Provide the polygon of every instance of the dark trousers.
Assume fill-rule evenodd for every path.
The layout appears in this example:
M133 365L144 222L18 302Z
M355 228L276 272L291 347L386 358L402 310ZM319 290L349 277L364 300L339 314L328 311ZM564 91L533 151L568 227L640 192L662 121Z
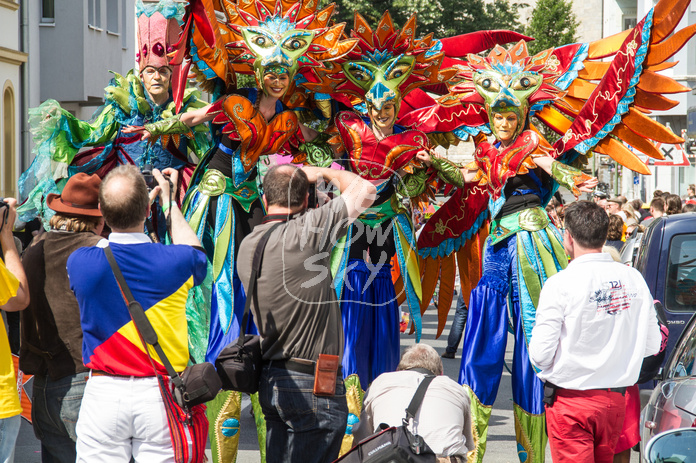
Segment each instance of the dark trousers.
M456 308L453 320L447 340L446 352L456 354L460 342L462 337L468 314L468 310L462 292L460 291L458 296Z
M344 384L340 375L337 379L336 395L328 397L313 395L314 376L268 365L263 366L260 382L259 401L266 419L267 434L266 445L266 461L277 463L325 463L337 459L346 428L348 413Z
M76 462L76 425L87 379L89 373L80 373L53 381L48 377L35 375L33 380L32 407L33 428L36 436L41 442L43 463L61 463Z

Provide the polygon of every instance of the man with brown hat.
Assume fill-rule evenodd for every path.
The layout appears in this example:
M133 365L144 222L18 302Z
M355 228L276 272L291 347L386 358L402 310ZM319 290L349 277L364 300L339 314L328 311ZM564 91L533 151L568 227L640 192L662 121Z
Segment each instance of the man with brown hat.
M33 427L42 444L42 462L74 462L76 458L76 434L75 427L89 370L82 364L82 335L79 306L70 288L66 267L68 258L75 249L97 245L105 222L98 207L98 196L101 179L96 175L78 173L68 180L61 194L50 194L47 198L47 206L56 213L50 220L51 230L38 236L26 250L22 262L29 282L30 304L21 316L20 369L25 373L34 375L32 399L33 405Z

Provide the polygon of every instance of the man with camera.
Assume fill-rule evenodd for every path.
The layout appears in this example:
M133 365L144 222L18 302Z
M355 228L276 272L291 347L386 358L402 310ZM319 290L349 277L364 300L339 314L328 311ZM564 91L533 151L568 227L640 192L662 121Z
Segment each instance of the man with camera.
M86 387L77 425L77 462L128 462L132 457L137 461L158 462L173 461L173 449L164 405L155 373L168 375L156 353L148 355L140 335L133 323L127 306L103 248L109 246L134 297L142 306L159 339L159 344L177 372L183 371L189 360L185 303L190 288L201 283L206 273L206 257L195 234L190 228L174 202L166 212L170 219L173 245L167 246L152 242L142 231L152 202L157 195L162 204L170 204L170 182L156 169L152 172L158 184L149 194L143 177L135 166L118 166L105 177L99 190L99 209L112 231L108 241L102 240L97 246L79 249L70 256L67 265L71 285L80 307L83 336L83 362L91 371ZM177 170L165 168L164 173L171 176L172 183L176 184Z
M529 344L529 354L532 364L540 370L537 376L545 382L546 421L553 462L612 462L617 441L621 432L625 411L625 389L638 381L643 358L657 353L660 347L661 335L651 293L638 270L613 261L610 255L601 251L608 232L609 218L601 207L591 201L579 201L568 206L565 212L564 248L572 260L568 267L547 280L541 292L534 326Z
M377 191L371 183L347 171L310 167L299 169L291 165L279 165L270 169L264 178L263 189L267 215L241 243L238 260L238 270L241 281L248 289L253 258L257 244L265 233L274 226L266 246L255 292L251 294L253 315L261 336L264 364L260 378L259 398L267 423L266 455L269 462L284 462L321 463L331 461L337 457L345 430L348 411L340 365L344 347L341 314L329 267L331 251L347 233L351 223L373 203ZM308 187L320 177L339 186L340 196L316 208L308 208Z

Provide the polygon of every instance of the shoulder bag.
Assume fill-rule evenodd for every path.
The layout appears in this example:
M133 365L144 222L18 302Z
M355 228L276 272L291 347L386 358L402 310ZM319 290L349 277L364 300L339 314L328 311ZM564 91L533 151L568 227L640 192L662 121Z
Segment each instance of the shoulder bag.
M274 225L262 236L257 245L254 253L244 312L240 329L240 334L236 342L231 343L222 350L216 360L215 365L224 390L229 390L252 394L258 391L263 360L262 355L260 335L250 335L245 333L248 322L251 300L256 291L256 281L261 268L261 264L265 247L271 234L281 223Z
M427 389L435 376L428 374L423 379L419 385L406 411L406 415L402 420L402 425L397 427L389 427L385 423L380 424L380 431L361 441L347 453L333 463L435 463L437 459L435 454L425 442L421 436L412 434L408 429L409 421L414 418L420 407Z

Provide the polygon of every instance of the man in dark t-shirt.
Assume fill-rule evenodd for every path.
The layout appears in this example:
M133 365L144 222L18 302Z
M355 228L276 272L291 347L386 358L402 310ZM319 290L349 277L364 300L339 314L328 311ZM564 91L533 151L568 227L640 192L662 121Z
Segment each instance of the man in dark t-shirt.
M267 421L266 455L269 462L332 462L338 455L347 420L347 406L341 373L337 375L335 395L331 396L313 395L314 371L319 354L338 355L339 361L343 351L343 333L340 308L332 282L330 267L331 250L347 232L350 225L374 200L376 193L374 185L347 171L309 167L301 169L287 164L271 168L264 179L264 202L268 212L262 224L257 226L241 243L238 258L238 273L243 284L248 288L254 251L261 237L275 224L281 223L272 231L264 252L262 269L257 279L256 296L252 295L252 311L261 336L264 362L259 392L259 400ZM308 209L308 186L319 177L337 184L341 196L315 209Z

